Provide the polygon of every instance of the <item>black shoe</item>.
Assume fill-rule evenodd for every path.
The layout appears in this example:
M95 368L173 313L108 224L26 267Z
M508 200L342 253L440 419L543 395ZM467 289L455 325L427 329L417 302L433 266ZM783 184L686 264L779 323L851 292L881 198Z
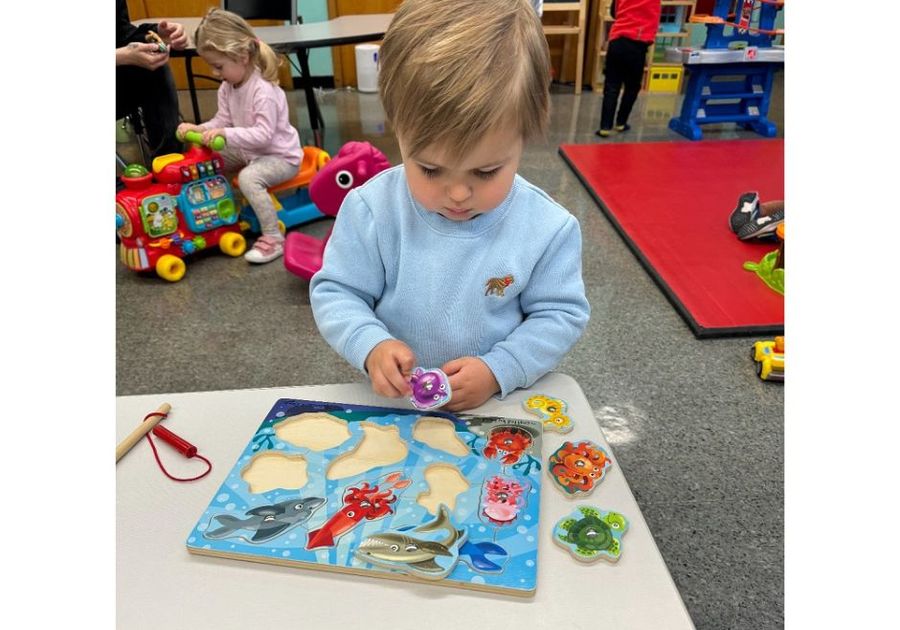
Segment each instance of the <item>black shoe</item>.
M730 229L736 233L745 225L752 220L757 218L759 207L759 196L757 192L746 192L739 197L735 208L731 214L729 221Z
M778 225L784 222L784 210L779 210L767 216L758 216L744 225L738 230L737 235L740 240L748 240L754 238L760 238L774 235Z
M631 129L630 125L626 123L622 124L620 124L615 126L615 130L618 132L625 132Z

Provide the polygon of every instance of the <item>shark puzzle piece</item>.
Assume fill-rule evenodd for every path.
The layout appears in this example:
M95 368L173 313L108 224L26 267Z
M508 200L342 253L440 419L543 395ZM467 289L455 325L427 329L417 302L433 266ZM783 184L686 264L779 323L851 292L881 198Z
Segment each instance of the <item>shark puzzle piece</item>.
M358 558L374 565L430 580L440 580L447 576L454 568L459 560L460 548L467 540L467 530L456 528L445 505L441 505L434 520L409 530L397 530L373 535L365 539L354 552ZM438 539L434 540L427 535L442 531L446 533Z
M248 542L257 543L269 541L291 528L306 522L318 508L325 504L325 499L317 497L309 497L284 501L251 509L244 514L250 518L242 519L229 515L216 515L212 517L221 527L203 533L204 537L211 539L218 539L231 537L241 530L252 531L253 535ZM234 537L245 538L244 536L238 535Z

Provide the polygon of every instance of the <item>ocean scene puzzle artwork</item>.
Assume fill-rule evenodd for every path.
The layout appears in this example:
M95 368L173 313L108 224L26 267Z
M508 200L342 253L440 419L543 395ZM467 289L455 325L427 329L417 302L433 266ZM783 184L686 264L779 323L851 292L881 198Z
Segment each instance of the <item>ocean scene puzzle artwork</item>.
M541 468L541 421L286 399L279 399L263 421L188 536L187 547L193 553L275 564L413 581L522 596L532 596L536 587Z

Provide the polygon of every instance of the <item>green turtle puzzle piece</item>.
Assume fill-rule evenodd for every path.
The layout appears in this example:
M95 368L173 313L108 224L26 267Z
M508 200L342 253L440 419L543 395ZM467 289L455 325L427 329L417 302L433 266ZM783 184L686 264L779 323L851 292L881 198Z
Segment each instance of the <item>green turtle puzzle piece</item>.
M557 522L553 531L553 541L568 551L576 559L583 562L592 562L601 558L615 563L621 555L621 540L628 528L628 520L618 512L604 510L591 506L579 506L576 510Z

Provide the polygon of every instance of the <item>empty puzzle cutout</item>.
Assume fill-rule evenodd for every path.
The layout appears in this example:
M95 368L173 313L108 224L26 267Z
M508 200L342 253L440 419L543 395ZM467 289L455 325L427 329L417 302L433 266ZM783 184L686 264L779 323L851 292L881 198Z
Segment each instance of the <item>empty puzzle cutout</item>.
M246 468L242 471L241 476L248 484L251 493L261 493L278 488L287 489L298 489L303 487L308 483L307 462L303 456L290 456L277 453L268 452L256 456Z
M456 497L467 490L471 485L455 466L448 464L433 464L424 470L423 475L429 487L428 491L420 494L417 498L416 502L424 507L432 514L437 514L439 506L444 503L452 513L455 506Z
M469 449L457 434L454 423L450 419L426 416L419 419L415 424L413 430L413 438L432 448L446 452L457 457L461 457L469 454Z
M364 435L360 443L354 450L339 457L329 466L325 477L331 480L347 478L379 467L397 463L406 458L408 451L406 443L400 438L398 426L383 426L370 422L361 422L359 426L362 430Z
M346 421L326 413L320 412L312 412L300 414L286 418L275 427L276 436L281 440L298 447L304 447L319 452L331 449L340 445L350 438L351 434Z

